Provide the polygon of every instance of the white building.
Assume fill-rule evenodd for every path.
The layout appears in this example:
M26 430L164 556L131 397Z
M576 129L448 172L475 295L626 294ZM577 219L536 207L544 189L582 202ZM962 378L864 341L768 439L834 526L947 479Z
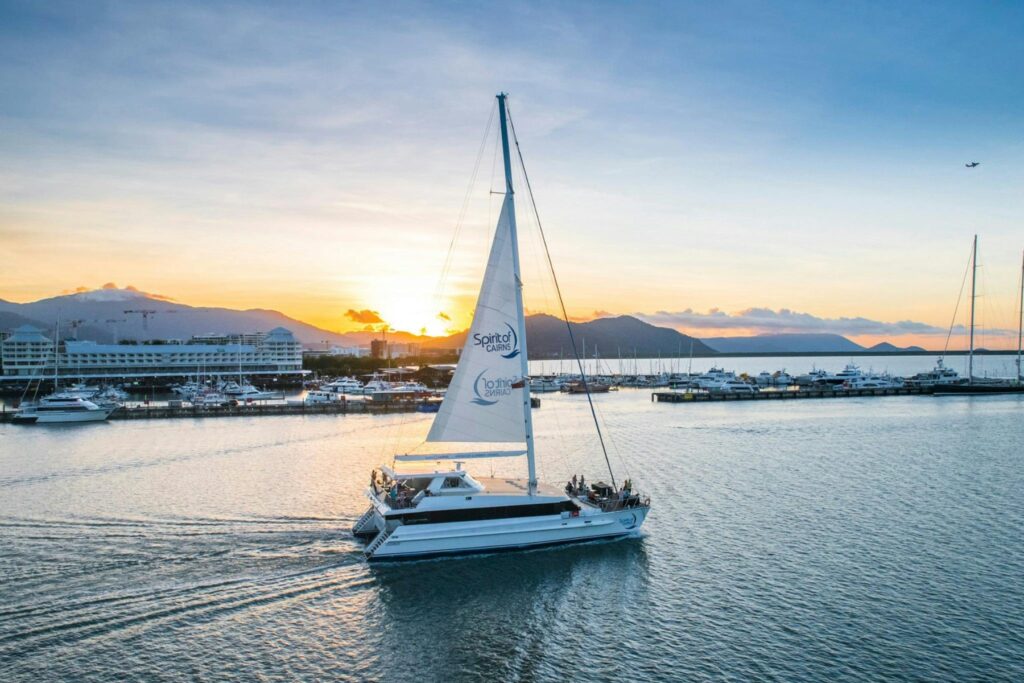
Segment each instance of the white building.
M198 374L211 375L243 374L247 376L303 376L301 345L288 330L278 327L266 334L249 337L254 343L211 343L204 337L201 343L127 344L101 344L91 341L67 341L62 343L58 360L58 375L69 378L133 380L148 378L175 378ZM54 343L37 329L27 325L19 328L0 344L0 380L19 381L54 377Z

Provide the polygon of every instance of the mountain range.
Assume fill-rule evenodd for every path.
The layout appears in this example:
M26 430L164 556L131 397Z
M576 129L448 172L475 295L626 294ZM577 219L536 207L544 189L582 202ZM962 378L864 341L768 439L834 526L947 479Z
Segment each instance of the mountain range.
M194 307L132 289L109 288L58 296L22 304L0 300L0 331L28 324L50 331L60 316L63 335L103 342L116 340L185 339L197 334L224 334L266 331L279 326L289 329L302 344L311 349L329 346L364 346L381 333L369 331L339 333L320 328L273 310L259 309L238 310L215 307ZM903 349L884 342L869 349L835 334L772 334L749 337L721 337L698 339L669 328L655 326L629 315L570 323L578 354L593 358L596 354L603 358L712 356L720 354L803 353L837 353L922 351L918 346ZM572 346L565 320L545 314L528 315L526 325L531 358L572 357ZM455 349L463 346L465 331L446 337L426 337L403 332L388 332L388 340L400 343L418 343L428 349Z
M705 343L720 353L737 354L782 353L854 353L873 352L882 353L919 352L925 350L919 347L900 348L886 341L869 348L858 344L838 334L820 333L789 333L787 334L765 334L748 337L719 337L702 339Z

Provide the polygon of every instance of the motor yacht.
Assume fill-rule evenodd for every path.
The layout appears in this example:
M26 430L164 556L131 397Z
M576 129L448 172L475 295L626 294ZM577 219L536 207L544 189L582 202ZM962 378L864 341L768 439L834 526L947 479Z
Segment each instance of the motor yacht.
M934 370L916 374L906 380L906 385L914 387L934 387L938 385L946 385L967 384L967 378L961 377L958 372L945 366L942 358L937 360Z
M329 392L341 394L350 394L356 395L364 393L364 384L352 377L344 377L332 381L322 386L321 389Z
M68 394L58 393L41 399L38 403L26 404L20 407L13 417L14 422L25 423L48 424L55 423L76 423L104 421L116 410L117 406L102 406L81 397Z

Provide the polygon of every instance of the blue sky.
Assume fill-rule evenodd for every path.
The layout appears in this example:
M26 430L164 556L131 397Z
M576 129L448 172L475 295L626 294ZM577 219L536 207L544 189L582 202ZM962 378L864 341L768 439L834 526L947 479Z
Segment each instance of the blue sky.
M1024 5L965 3L536 3L506 4L328 3L3 3L0 25L0 242L10 266L0 273L0 297L19 301L114 280L202 304L275 307L333 328L344 326L344 310L370 308L406 327L427 326L437 280L495 92L508 90L545 225L574 314L794 310L826 320L854 318L948 326L973 232L981 233L988 327L1010 327L1024 231L1024 75ZM479 277L492 211L485 180L472 209L443 307L465 318ZM550 303L539 287L533 308Z

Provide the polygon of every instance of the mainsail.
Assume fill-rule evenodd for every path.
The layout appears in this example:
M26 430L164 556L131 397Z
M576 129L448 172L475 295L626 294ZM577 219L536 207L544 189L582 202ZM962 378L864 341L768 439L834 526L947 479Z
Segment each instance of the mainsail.
M523 406L526 379L523 375L523 357L526 341L520 337L522 311L518 300L512 225L514 208L512 194L506 194L501 211L471 326L455 373L427 437L427 442L526 442L526 429Z

